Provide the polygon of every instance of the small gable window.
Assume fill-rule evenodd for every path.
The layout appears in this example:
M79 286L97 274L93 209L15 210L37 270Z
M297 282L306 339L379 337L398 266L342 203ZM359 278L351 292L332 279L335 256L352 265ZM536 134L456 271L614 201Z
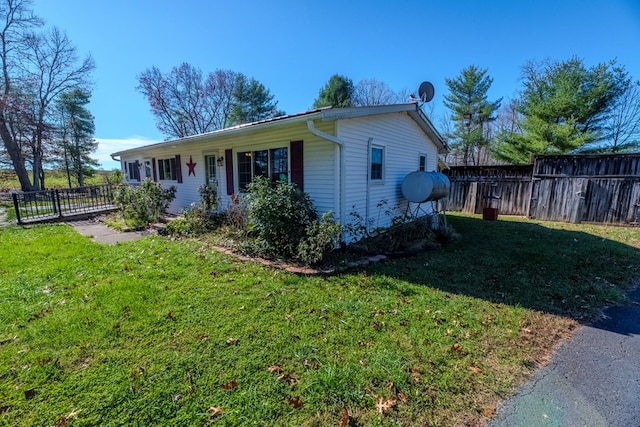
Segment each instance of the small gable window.
M426 155L420 155L419 162L419 171L426 171Z

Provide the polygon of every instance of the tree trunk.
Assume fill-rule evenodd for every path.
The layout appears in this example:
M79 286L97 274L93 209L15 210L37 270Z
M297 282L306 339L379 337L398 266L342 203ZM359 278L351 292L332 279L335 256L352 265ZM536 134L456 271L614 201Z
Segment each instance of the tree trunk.
M14 170L19 180L22 191L29 191L33 189L25 163L23 156L18 145L14 140L6 125L4 114L0 111L0 136L9 155L11 159Z
M33 157L32 169L33 181L32 189L38 191L36 190L40 190L40 179L41 161L41 157L38 152L37 147L34 147L32 151Z

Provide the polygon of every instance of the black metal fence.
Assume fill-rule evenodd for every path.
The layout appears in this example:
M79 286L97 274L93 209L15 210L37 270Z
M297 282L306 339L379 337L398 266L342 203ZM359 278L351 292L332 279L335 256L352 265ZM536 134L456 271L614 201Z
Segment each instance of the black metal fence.
M22 224L55 220L66 217L103 212L116 209L112 184L89 186L76 188L48 190L17 193L12 194L17 223Z

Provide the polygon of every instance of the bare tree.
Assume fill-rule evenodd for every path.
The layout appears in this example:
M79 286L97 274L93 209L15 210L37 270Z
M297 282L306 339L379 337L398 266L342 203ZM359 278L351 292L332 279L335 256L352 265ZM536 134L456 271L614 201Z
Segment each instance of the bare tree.
M48 121L53 109L53 101L63 93L75 88L87 88L90 84L89 75L96 68L92 56L87 56L76 66L79 59L75 48L65 33L54 27L50 32L30 36L27 40L27 57L23 64L26 89L30 93L33 106L35 122L35 132L31 145L32 155L33 185L36 189L44 185L42 171L45 143L49 141L53 127Z
M186 136L208 132L226 127L235 101L234 94L240 73L227 70L217 70L204 77L201 70L187 63L183 63L165 75L155 66L144 71L138 77L139 84L137 88L148 100L152 112L156 119L156 126L161 132L170 137L182 138Z
M16 110L18 106L23 107L23 103L16 99L14 88L14 80L19 79L17 73L25 52L27 39L33 30L43 25L43 20L36 16L30 8L32 0L3 0L0 4L0 64L2 68L2 76L0 83L2 98L0 104L0 135L7 155L24 191L32 187L29 178L19 133L14 127L22 114L23 108Z
M46 33L34 33L36 29L43 25L43 21L32 12L32 0L0 0L0 60L2 68L0 114L0 136L23 190L39 189L43 182L42 164L46 149L45 144L51 133L52 127L47 121L52 109L52 103L59 94L71 88L89 85L89 74L95 67L93 60L89 55L77 67L78 57L75 48L65 34L56 28ZM33 174L33 183L29 177L27 163L31 163Z
M607 140L611 142L611 152L616 152L630 148L637 148L640 144L640 82L629 82L628 86L612 107L608 127L607 125L608 135Z
M353 98L353 104L357 106L378 105L384 105L402 102L400 94L392 90L386 83L372 78L374 79L363 79L355 87Z

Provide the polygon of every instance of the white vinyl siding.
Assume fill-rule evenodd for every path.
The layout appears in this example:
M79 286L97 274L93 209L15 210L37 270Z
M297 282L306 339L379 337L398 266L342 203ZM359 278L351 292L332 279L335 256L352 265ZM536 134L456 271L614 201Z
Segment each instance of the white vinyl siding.
M206 167L204 156L217 152L223 157L226 149L233 149L233 162L235 193L238 193L238 185L236 157L239 152L276 149L289 146L291 141L303 141L304 189L310 196L319 215L330 210L337 214L339 190L336 186L338 173L336 157L336 144L313 135L307 129L306 122L302 122L251 133L240 136L228 135L210 140L204 140L191 143L182 143L175 146L149 147L135 154L148 158L165 159L180 154L182 161L183 183L173 181L161 182L164 188L174 185L177 189L176 197L168 211L172 213L178 213L200 199L197 187L206 184ZM231 204L231 198L227 195L226 162L229 160L225 158L222 166L218 166L217 174L219 203L219 208L224 209ZM317 127L327 133L334 133L334 122L317 122ZM195 165L195 175L188 175L186 163L191 156ZM123 161L127 160L123 154Z
M131 162L137 159L167 159L180 155L182 159L182 184L175 181L162 182L163 187L175 185L177 189L176 198L170 207L170 213L177 213L200 199L197 187L206 184L206 168L205 157L216 153L225 160L217 166L219 209L226 209L231 203L231 199L227 193L227 162L233 162L234 193L239 194L237 155L241 153L290 147L291 141L303 141L304 191L309 194L319 214L332 210L343 225L353 221L350 212L354 211L363 218L367 217L375 220L373 227L388 225L391 218L384 213L392 209L396 215L412 208L401 194L401 186L406 175L420 168L420 157L425 156L425 171L437 170L438 149L416 122L405 112L399 112L323 121L316 116L313 123L317 130L336 137L342 145L312 134L307 127L306 121L281 124L266 128L258 128L220 135L213 134L210 139L189 140L132 150L122 155L123 162ZM382 147L382 180L371 179L370 152L371 147ZM189 175L185 164L190 158L195 164L195 175ZM427 202L421 206L423 212L429 212L431 204ZM290 151L286 171L290 178ZM232 150L232 158L227 158L225 150Z
M404 112L341 120L338 127L338 138L345 142L346 184L345 205L346 215L355 210L363 219L367 215L375 221L371 228L388 225L391 217L384 213L391 210L396 214L405 213L408 203L401 192L402 183L406 175L417 170L419 155L426 155L425 166L427 171L437 170L437 148L414 121ZM383 158L383 180L372 180L368 184L369 164L363 160L368 158L369 145L373 147L384 147ZM346 223L353 222L355 218L351 216L346 219ZM430 207L425 205L424 210L429 211Z

